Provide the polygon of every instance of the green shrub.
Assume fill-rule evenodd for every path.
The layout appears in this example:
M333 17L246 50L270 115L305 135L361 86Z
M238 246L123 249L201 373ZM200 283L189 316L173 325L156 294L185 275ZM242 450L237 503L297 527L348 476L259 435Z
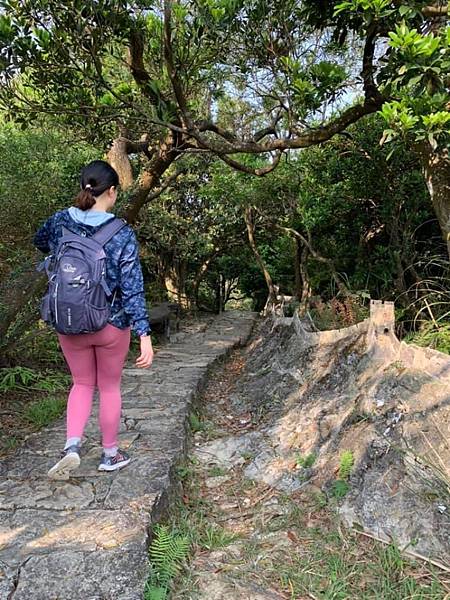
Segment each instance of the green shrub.
M405 341L424 347L430 347L435 349L444 353L450 354L450 323L445 323L436 328L432 323L428 323L420 329L420 330L405 337Z
M305 468L309 468L313 466L317 458L317 456L315 453L311 453L306 456L304 456L298 455L296 459L297 466L299 466Z
M48 370L43 372L30 368L19 366L9 367L0 369L0 392L23 391L46 391L52 393L65 390L70 383L70 376L63 372L53 371Z
M342 499L348 492L350 488L349 489L349 484L345 481L339 479L335 481L334 481L331 488L331 496L337 499Z

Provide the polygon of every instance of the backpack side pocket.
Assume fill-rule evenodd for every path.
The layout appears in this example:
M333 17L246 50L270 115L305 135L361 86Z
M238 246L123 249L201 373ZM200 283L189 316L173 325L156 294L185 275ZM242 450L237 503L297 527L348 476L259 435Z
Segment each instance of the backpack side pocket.
M40 308L40 313L41 319L49 325L53 325L53 321L50 306L50 290L48 290L43 297L41 301Z

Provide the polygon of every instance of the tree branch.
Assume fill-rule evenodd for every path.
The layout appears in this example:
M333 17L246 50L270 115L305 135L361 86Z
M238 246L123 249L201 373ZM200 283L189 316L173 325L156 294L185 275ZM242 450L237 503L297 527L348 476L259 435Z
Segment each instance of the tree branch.
M424 6L421 11L424 16L428 18L439 17L443 17L447 15L448 13L448 6Z
M143 153L149 160L153 155L156 149L151 148L151 144L149 140L144 139L137 141L133 141L125 138L125 149L128 154L136 154Z
M247 229L248 238L250 246L255 256L255 258L264 276L268 288L269 298L269 302L273 304L276 302L276 291L270 274L258 250L255 238L255 228L253 208L247 206L244 210L244 217Z
M168 74L171 81L174 93L179 107L186 125L189 130L192 126L192 122L188 112L186 100L174 63L172 44L172 37L171 14L172 0L164 0L164 55Z
M330 139L364 116L374 113L382 107L382 96L365 101L364 103L349 108L338 117L326 125L307 131L292 138L279 138L261 143L249 140L228 141L221 136L220 140L204 137L197 127L184 131L186 135L196 140L200 147L208 149L221 157L228 154L238 153L257 154L280 150L304 148L324 142ZM210 132L214 130L209 128Z
M283 152L278 152L275 158L272 163L264 167L260 168L252 168L239 162L232 159L225 155L219 156L221 160L231 167L236 170L256 176L264 176L273 171L278 165L282 156Z
M150 84L152 83L152 79L145 67L143 58L144 52L144 44L145 40L141 31L136 28L132 28L129 37L129 61L128 65L131 73L138 87L146 98L147 97L154 106L159 106L160 102L167 102Z
M364 88L366 101L382 101L382 97L380 92L374 81L374 67L373 63L376 43L376 38L378 31L378 24L375 19L369 26L367 31L364 49L361 75L363 79L363 86Z
M146 203L150 202L158 197L166 190L174 184L180 176L186 173L186 169L180 169L165 179L161 185L148 194L146 201Z
M347 296L349 295L349 291L347 287L337 272L334 263L331 259L324 257L320 254L313 248L308 240L297 231L293 228L285 227L277 224L273 224L276 228L295 237L300 240L303 245L307 248L312 256L318 261L323 263L327 265L331 272L332 276L335 281L340 292Z
M152 80L144 65L143 59L144 47L144 42L142 34L136 28L132 28L130 32L129 41L129 59L130 57L129 65L132 76L140 89L144 88Z
M237 136L233 133L229 131L224 129L215 123L209 120L201 120L195 124L197 131L203 132L210 131L218 135L231 143L238 141Z
M130 198L130 202L125 211L125 219L131 224L135 222L142 206L149 201L149 195L152 190L156 190L162 175L164 174L180 153L180 151L177 146L175 136L170 130L165 139L161 141L147 168L140 176L139 186Z
M281 106L277 111L277 112L270 125L256 132L253 137L254 141L258 142L262 139L268 135L276 135L276 127L278 123L282 116L282 111Z

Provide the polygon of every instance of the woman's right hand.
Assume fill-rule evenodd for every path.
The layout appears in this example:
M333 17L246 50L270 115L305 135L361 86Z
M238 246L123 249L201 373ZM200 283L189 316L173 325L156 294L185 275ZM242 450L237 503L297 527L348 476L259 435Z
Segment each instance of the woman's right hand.
M140 336L140 348L141 352L140 356L136 360L136 366L139 368L147 368L151 366L153 360L154 352L153 352L151 336L150 335Z

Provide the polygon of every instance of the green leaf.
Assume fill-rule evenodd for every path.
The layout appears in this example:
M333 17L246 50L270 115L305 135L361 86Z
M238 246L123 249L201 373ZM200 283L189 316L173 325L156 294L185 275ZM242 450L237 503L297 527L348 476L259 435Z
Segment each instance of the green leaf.
M412 77L407 83L413 86L417 84L422 81L423 77L423 74Z

